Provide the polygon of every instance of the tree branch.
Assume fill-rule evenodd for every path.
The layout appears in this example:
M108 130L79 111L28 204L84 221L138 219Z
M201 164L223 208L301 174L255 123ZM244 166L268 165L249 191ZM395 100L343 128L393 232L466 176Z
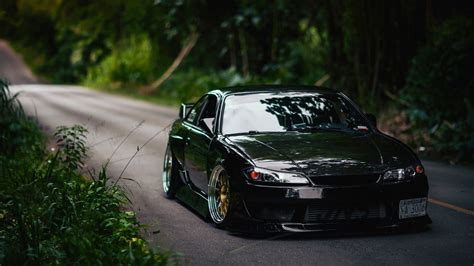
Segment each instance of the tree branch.
M150 85L142 88L141 91L142 93L147 94L158 89L164 81L166 81L177 68L185 57L186 57L195 45L199 37L199 33L193 32L190 37L187 43L185 44L180 52L173 62L165 72L156 80Z

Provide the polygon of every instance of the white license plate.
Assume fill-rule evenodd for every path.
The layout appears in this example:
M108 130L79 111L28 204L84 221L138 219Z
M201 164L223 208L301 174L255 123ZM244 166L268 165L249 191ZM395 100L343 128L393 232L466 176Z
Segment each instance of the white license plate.
M408 218L424 216L426 215L427 203L427 198L417 198L413 199L401 200L399 204L399 219L404 219Z

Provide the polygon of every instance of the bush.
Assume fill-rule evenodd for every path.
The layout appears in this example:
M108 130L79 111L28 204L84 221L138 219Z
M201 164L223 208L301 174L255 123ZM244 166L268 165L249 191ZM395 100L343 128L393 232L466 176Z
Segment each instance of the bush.
M85 80L86 85L116 89L125 86L135 86L138 84L144 84L150 81L153 76L152 69L152 60L153 54L151 42L146 36L133 36L116 47L113 50L107 57L97 65L89 68Z
M140 226L133 212L123 210L123 206L127 201L126 195L120 187L107 184L108 178L104 167L98 176L91 176L92 180L85 179L79 172L86 154L85 137L87 130L80 126L60 127L55 135L57 148L48 152L44 152L43 137L37 126L25 116L21 107L10 94L4 82L0 84L1 138L0 163L0 265L45 264L74 264L97 265L106 264L111 265L120 264L158 265L168 263L172 254L154 252L139 235Z
M474 150L474 115L473 111L474 102L472 92L474 88L474 77L471 72L474 66L474 20L465 18L458 18L448 20L437 28L432 34L432 38L425 47L420 50L413 60L407 79L406 86L401 92L401 100L408 109L407 113L414 132L418 132L418 142L424 145L433 146L434 150L446 154L459 153L460 156L470 156Z
M168 97L184 102L197 100L197 99L210 90L221 87L241 85L245 83L251 82L251 78L243 78L235 69L231 68L224 71L213 71L207 72L196 69L191 69L187 71L174 73L159 89L158 95Z
M310 25L306 19L299 22L299 29L303 35L301 40L294 41L289 44L289 55L278 63L280 72L279 70L275 76L281 80L281 83L286 83L305 84L309 85L313 84L327 74L329 74L325 65L328 57L327 52L327 48L323 41L324 38L327 38L326 34L315 26Z

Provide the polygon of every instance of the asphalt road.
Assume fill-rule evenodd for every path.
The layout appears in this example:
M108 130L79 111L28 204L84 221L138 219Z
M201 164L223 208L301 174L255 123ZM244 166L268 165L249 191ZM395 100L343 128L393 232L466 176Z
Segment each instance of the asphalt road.
M16 53L10 48L9 44L5 41L0 39L0 78L5 78L11 82L25 84L36 83L40 82L31 71L23 62L21 56Z
M85 88L71 86L29 85L16 85L11 87L13 92L22 91L20 99L28 114L36 118L45 130L51 133L57 125L83 124L90 130L88 141L90 148L89 167L97 168L107 160L122 140L132 132L111 160L108 173L117 177L140 146L152 139L130 163L123 176L132 180L122 179L121 184L129 191L133 206L141 222L147 225L144 235L154 245L174 250L182 254L184 263L195 265L223 264L256 265L338 265L342 264L371 265L443 265L447 264L474 265L474 186L474 169L435 162L424 161L431 188L429 210L433 223L430 229L422 232L366 232L348 235L326 234L299 235L291 234L280 235L269 238L253 238L230 234L214 227L179 202L168 200L163 196L160 176L166 141L166 132L154 136L172 122L177 116L177 110L89 90ZM0 76L5 75L5 65L10 66L4 56L0 44ZM32 83L28 80L10 78L12 84ZM22 62L17 62L19 66L13 76L22 77Z

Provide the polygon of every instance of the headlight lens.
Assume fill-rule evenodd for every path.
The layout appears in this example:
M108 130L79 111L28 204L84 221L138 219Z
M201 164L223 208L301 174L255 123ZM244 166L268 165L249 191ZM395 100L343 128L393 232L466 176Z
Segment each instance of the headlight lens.
M244 171L245 174L250 180L260 182L276 183L293 184L310 184L307 178L300 174L296 173L281 172L265 169L254 167L252 167L245 170Z
M398 181L413 178L416 174L420 174L424 172L424 168L420 165L415 166L417 167L413 167L411 166L406 168L394 169L386 171L383 175L383 180L386 181Z

